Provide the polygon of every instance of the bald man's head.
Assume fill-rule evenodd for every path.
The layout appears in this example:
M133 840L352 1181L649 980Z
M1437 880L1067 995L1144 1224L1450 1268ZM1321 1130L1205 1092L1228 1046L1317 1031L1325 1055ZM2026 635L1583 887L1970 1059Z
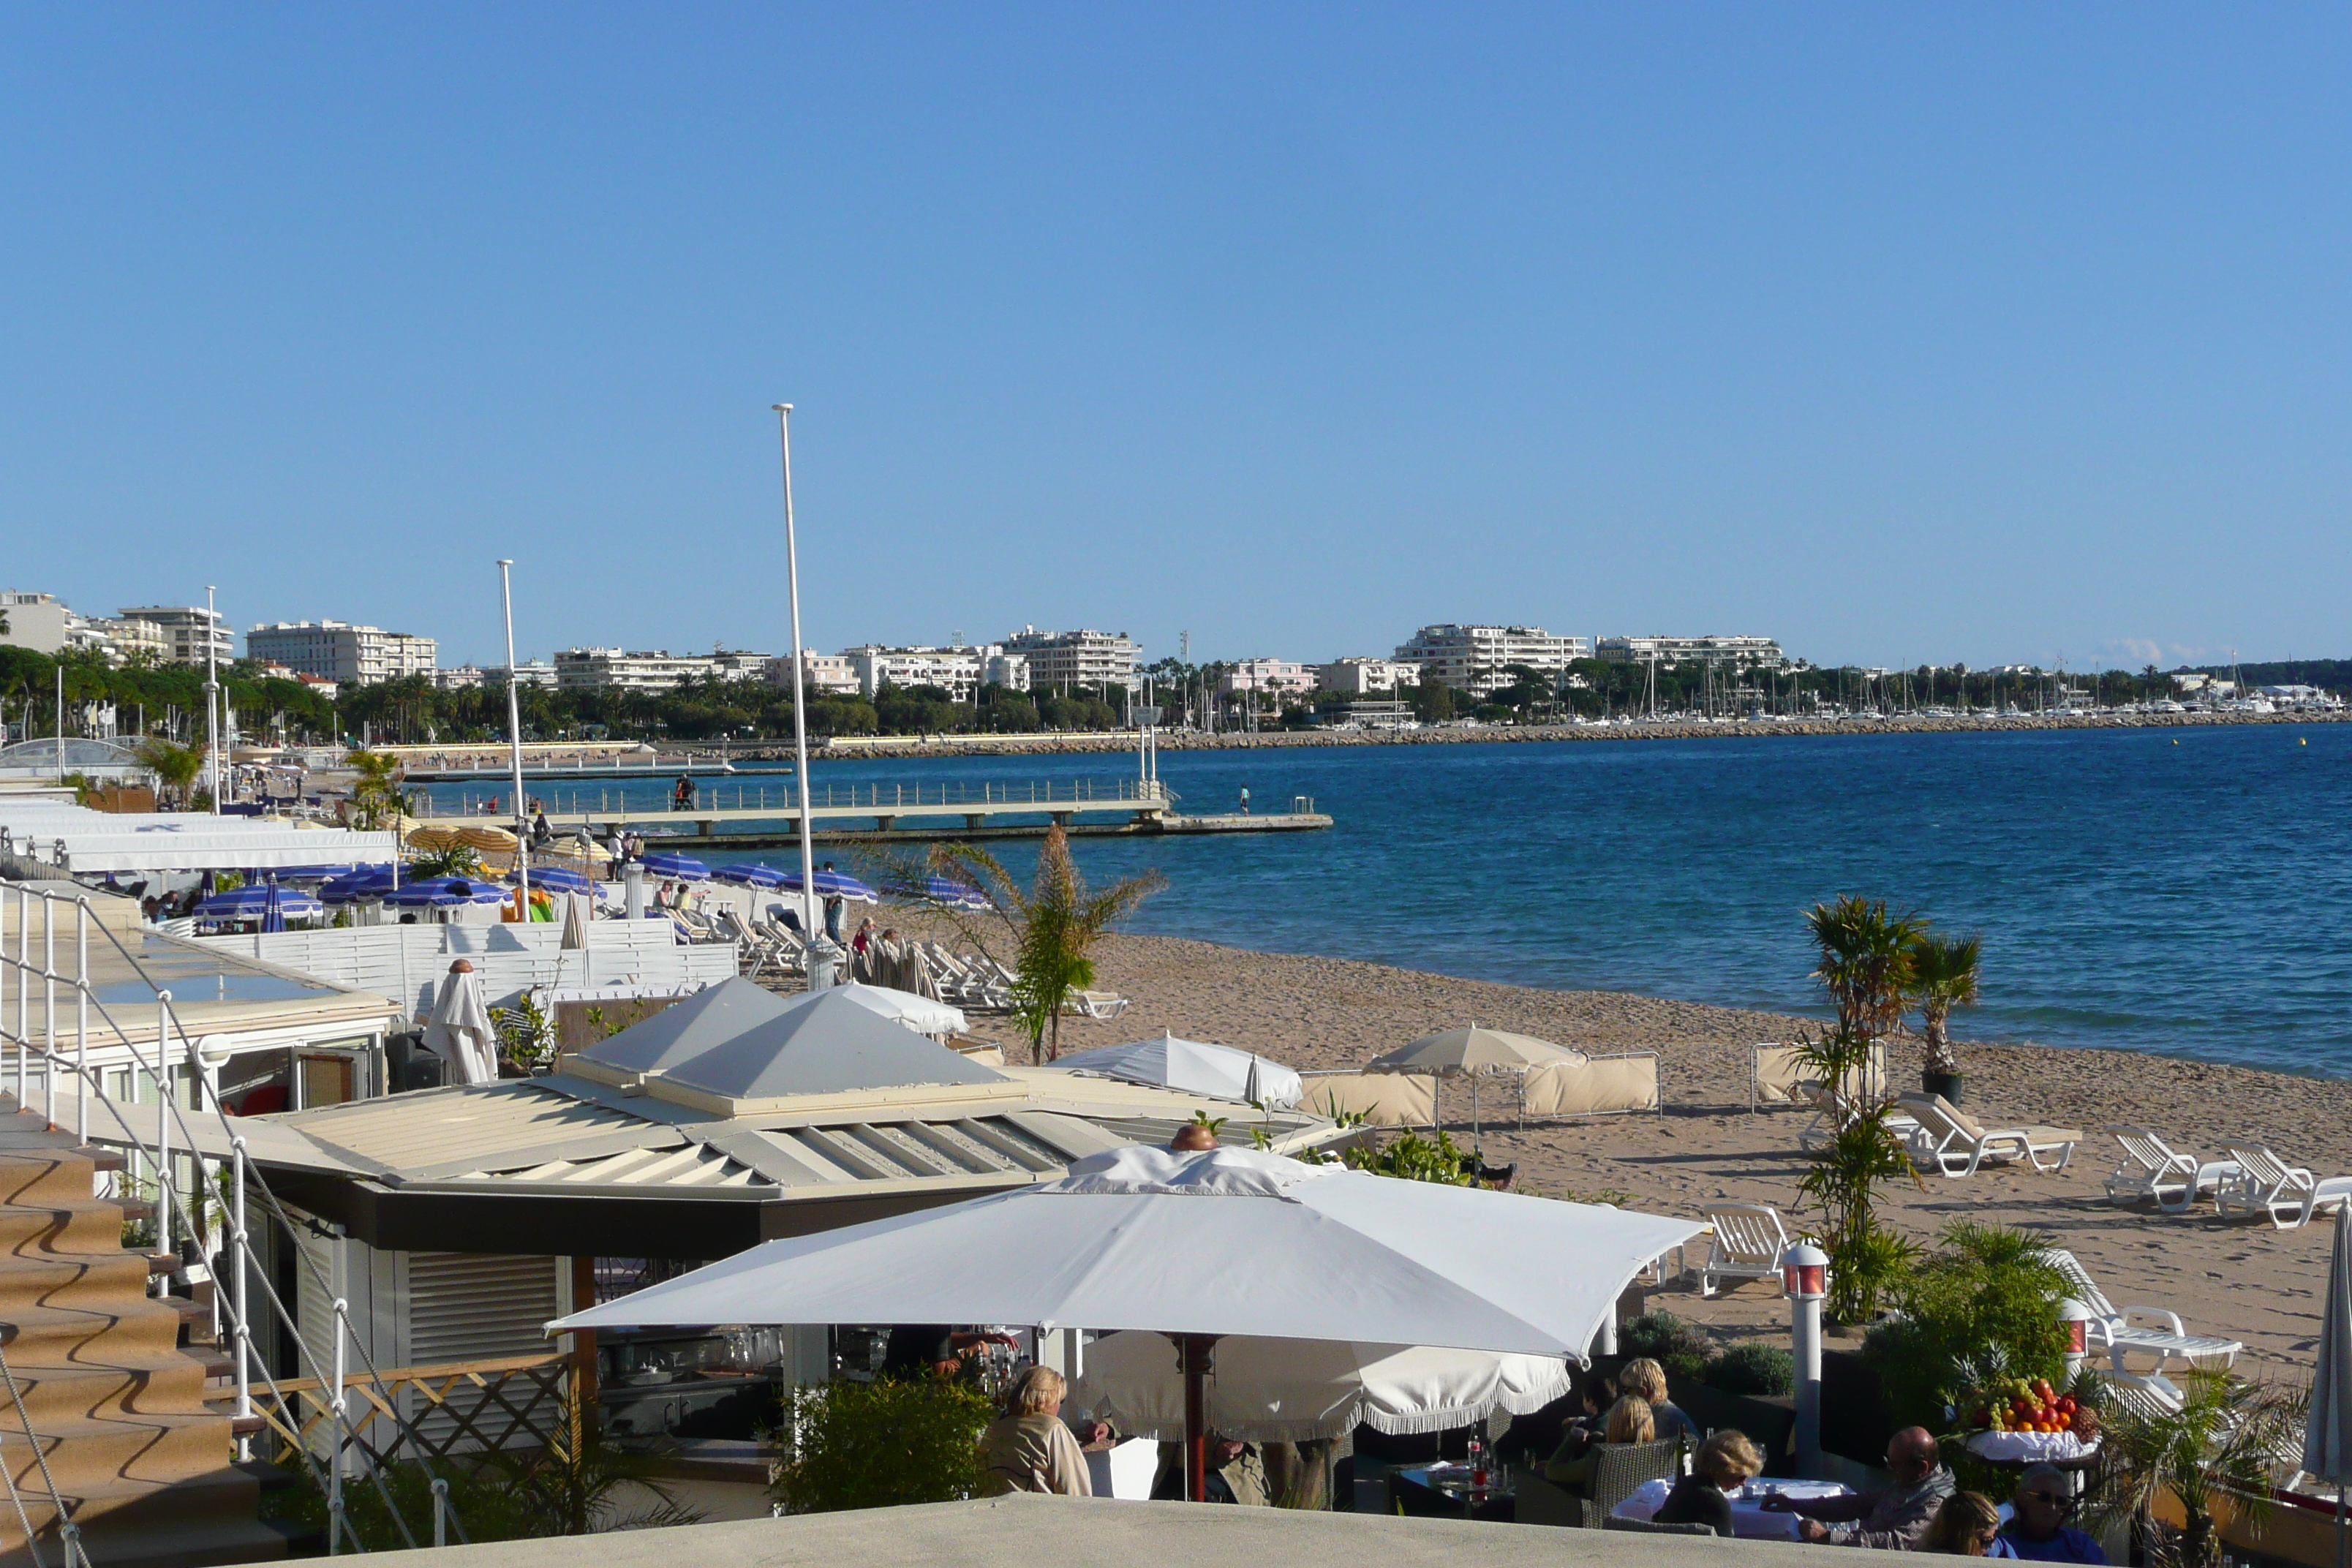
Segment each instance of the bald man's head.
M1940 1452L1935 1437L1925 1427L1914 1426L1898 1431L1890 1440L1886 1452L1888 1467L1899 1483L1906 1485L1914 1484L1934 1472L1940 1463Z

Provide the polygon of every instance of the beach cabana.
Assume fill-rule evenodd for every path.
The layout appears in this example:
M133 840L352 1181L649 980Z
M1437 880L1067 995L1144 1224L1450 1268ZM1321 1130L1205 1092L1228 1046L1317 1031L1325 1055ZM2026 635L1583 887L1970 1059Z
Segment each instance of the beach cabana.
M1300 1103L1306 1090L1300 1075L1290 1068L1234 1047L1180 1038L1166 1031L1161 1037L1064 1056L1055 1065L1065 1071L1098 1074L1129 1081L1160 1085L1234 1100L1287 1109Z
M1637 1272L1699 1231L1698 1222L1435 1184L1405 1182L1232 1147L1190 1152L1135 1145L1076 1162L1059 1180L918 1214L775 1242L549 1325L549 1330L742 1324L987 1322L1160 1332L1182 1342L1190 1497L1202 1498L1210 1363L1215 1341L1234 1335L1375 1349L1414 1344L1581 1359Z

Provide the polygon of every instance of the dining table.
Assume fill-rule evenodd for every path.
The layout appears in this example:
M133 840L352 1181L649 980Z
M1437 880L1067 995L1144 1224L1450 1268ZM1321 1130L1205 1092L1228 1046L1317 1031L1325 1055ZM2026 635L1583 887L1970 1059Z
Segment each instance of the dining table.
M1832 1482L1759 1478L1729 1494L1735 1538L1794 1541L1800 1539L1797 1513L1766 1510L1765 1500L1774 1495L1800 1500L1826 1499L1851 1495L1851 1488ZM1614 1517L1647 1521L1659 1511L1670 1493L1672 1482L1663 1479L1644 1482L1612 1511Z

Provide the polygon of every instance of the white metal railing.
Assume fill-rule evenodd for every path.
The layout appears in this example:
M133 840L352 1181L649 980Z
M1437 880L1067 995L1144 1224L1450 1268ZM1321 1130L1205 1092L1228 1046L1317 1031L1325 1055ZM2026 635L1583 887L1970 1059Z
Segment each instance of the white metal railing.
M156 1254L177 1254L173 1226L190 1247L214 1248L202 1259L213 1277L215 1322L224 1308L214 1261L226 1247L233 1271L226 1326L233 1337L239 1458L247 1445L256 1374L279 1405L287 1402L273 1373L254 1362L248 1284L257 1279L267 1312L294 1344L298 1364L332 1390L333 1442L324 1462L306 1448L303 1455L314 1480L330 1498L329 1553L366 1549L351 1526L341 1502L345 1471L357 1468L370 1480L407 1547L417 1543L367 1445L354 1442L344 1412L349 1382L348 1352L358 1351L363 1382L403 1420L366 1346L351 1330L344 1301L336 1296L333 1340L324 1362L268 1275L254 1268L247 1222L247 1195L256 1194L266 1215L292 1236L295 1224L256 1171L202 1061L195 1041L180 1023L171 996L114 931L91 918L89 898L16 886L15 952L0 939L0 1062L12 1068L16 1108L26 1110L37 1056L41 1114L55 1127L56 1085L61 1072L76 1080L74 1136L87 1145L93 1101L109 1113L109 1140L124 1142L137 1164L145 1163L155 1191ZM156 1037L151 1063L93 987L89 939L92 926L156 998ZM198 1220L212 1184L196 1137L174 1090L174 1037L183 1045L199 1115L216 1121L230 1148L226 1235L212 1237ZM119 1103L89 1062L92 1016L155 1089L156 1125L152 1141L139 1131L130 1113L144 1107ZM74 910L74 967L69 973L57 968L57 910L62 903ZM60 984L74 991L76 1033L70 1056L59 1047L56 998ZM37 982L45 993L42 1039L34 1039L27 1004ZM320 1292L333 1297L333 1287L304 1248L294 1253ZM76 1528L61 1502L57 1520L69 1555L79 1551ZM35 959L30 932L37 902L44 929L40 956ZM173 1155L174 1126L191 1176L184 1181ZM169 1277L158 1275L156 1291L168 1295ZM13 1026L5 992L14 984Z
M1103 780L1089 779L926 784L920 783L826 784L811 792L812 810L857 813L967 807L1117 807L1166 804L1171 796L1157 777ZM746 782L697 788L691 805L635 805L614 788L597 788L592 804L586 788L552 785L538 794L551 818L618 816L635 818L672 812L684 815L734 812L798 815L801 791L793 781L774 784ZM507 794L462 792L456 811L411 814L428 823L480 817L492 798L506 805Z

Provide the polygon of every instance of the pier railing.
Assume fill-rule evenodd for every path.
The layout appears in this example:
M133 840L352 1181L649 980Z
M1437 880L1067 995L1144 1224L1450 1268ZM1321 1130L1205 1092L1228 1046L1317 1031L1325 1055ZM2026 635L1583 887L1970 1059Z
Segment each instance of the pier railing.
M1034 807L1039 810L1109 809L1168 805L1172 798L1161 780L1077 778L1062 780L824 784L809 792L813 810L859 813L968 807ZM798 812L800 791L794 782L723 782L698 786L688 813L774 811L784 816ZM583 816L661 809L656 803L634 804L617 788L550 784L532 789L527 781L526 792L553 816ZM457 811L420 814L420 820L481 815L478 804L497 795L505 805L509 791L468 792L462 796Z

